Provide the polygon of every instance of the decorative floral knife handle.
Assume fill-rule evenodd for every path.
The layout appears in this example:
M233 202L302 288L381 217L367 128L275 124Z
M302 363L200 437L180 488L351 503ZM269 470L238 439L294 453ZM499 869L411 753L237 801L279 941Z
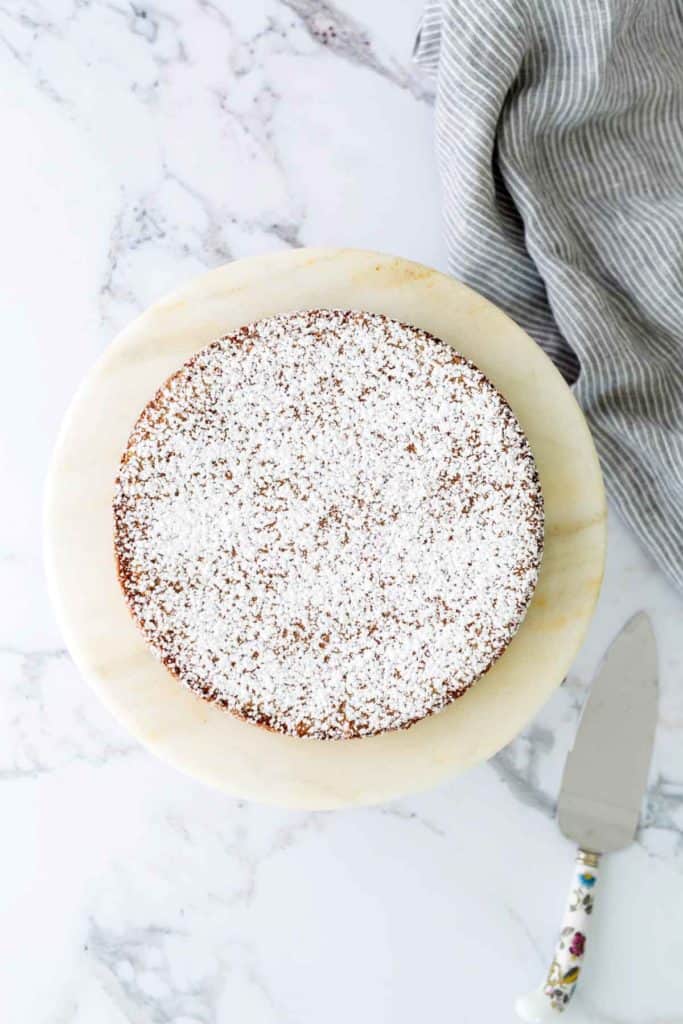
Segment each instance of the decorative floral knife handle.
M556 1015L567 1007L576 987L583 961L588 927L593 908L594 892L598 876L599 855L579 849L576 860L574 881L571 888L563 925L554 956L546 981L540 989L517 1000L516 1010L519 1017L530 1024L539 1024L556 1019Z

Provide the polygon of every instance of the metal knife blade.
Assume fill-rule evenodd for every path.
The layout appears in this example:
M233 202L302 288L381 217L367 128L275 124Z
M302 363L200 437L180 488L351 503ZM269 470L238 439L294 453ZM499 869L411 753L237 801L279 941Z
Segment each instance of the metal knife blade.
M558 805L558 823L564 834L578 843L582 849L598 853L610 852L628 845L634 838L646 785L657 718L657 654L654 633L648 616L641 612L629 621L611 645L599 669L583 711L574 745L567 758Z

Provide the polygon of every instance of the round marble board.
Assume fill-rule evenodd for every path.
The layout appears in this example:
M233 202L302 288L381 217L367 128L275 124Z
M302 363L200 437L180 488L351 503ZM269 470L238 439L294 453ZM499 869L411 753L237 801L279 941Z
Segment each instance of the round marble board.
M302 249L242 260L210 271L151 308L119 335L80 389L68 413L53 456L46 497L46 557L50 587L69 650L79 668L114 714L150 749L180 769L238 796L286 806L319 809L374 803L431 786L443 778L491 756L516 735L564 677L581 642L595 604L603 572L606 512L602 481L595 451L583 416L558 372L534 342L499 310L455 280L419 264L362 250ZM272 314L318 307L358 309L382 313L431 331L476 363L507 398L529 438L539 469L546 508L545 550L538 586L524 623L504 655L472 689L442 712L403 731L348 741L303 740L268 732L236 718L185 689L153 655L131 619L118 584L113 551L112 492L121 454L137 416L161 383L200 347L242 325Z

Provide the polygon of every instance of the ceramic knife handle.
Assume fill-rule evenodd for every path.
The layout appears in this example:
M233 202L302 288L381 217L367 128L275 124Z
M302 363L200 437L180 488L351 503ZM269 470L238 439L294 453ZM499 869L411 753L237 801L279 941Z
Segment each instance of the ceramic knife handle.
M588 928L592 912L599 865L599 855L579 849L576 860L574 875L563 923L552 963L545 982L539 990L517 1000L516 1010L519 1017L530 1024L539 1024L556 1019L557 1013L563 1011L571 1000L581 971L586 945Z

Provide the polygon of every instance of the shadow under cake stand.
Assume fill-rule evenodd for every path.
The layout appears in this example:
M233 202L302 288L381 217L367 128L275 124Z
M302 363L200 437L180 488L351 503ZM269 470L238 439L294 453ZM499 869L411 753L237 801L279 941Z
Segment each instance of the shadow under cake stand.
M453 279L421 265L364 250L302 249L242 260L206 273L149 309L117 337L76 395L62 428L53 457L46 497L46 557L50 589L72 659L116 717L148 748L183 771L240 797L292 807L319 809L375 803L425 788L494 754L522 729L562 680L578 650L594 608L603 574L606 513L603 486L595 450L582 413L558 372L531 339L496 307ZM244 324L273 314L322 307L372 311L419 326L448 342L478 365L509 401L529 439L541 478L546 510L545 550L538 586L524 622L506 652L474 687L443 711L403 731L348 741L303 740L264 731L201 699L180 684L154 656L132 621L118 584L113 551L112 491L121 455L136 417L163 381L200 347Z

